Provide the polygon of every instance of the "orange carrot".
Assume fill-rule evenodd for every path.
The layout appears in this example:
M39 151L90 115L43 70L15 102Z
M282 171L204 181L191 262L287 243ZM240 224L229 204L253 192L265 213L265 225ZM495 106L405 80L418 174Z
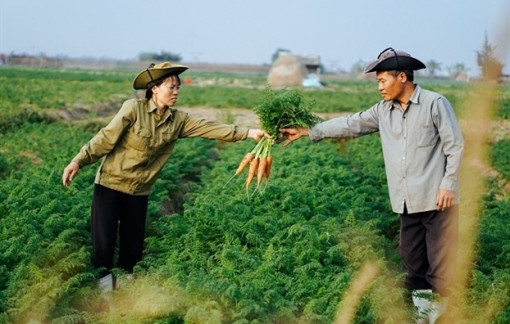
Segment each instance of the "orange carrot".
M272 156L267 156L266 159L266 164L265 175L266 179L268 179L270 175L271 168L272 162Z
M250 166L248 175L246 181L246 189L248 189L250 184L252 181L258 168L259 163L259 159L257 157L250 162Z
M249 163L253 160L254 156L253 153L249 152L250 153L247 153L241 162L238 168L235 173L235 175L239 175Z
M258 167L257 178L257 187L260 187L263 177L266 171L267 158L261 157L260 160Z

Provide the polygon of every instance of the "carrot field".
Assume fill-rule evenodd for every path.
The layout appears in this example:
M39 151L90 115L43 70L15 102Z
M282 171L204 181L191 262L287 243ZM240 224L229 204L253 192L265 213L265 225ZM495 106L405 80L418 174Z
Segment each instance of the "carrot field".
M226 143L201 139L184 139L178 142L172 156L164 168L150 196L144 257L135 269L135 277L110 295L107 303L95 285L99 273L91 267L90 210L94 177L98 164L83 168L68 189L61 186L62 171L82 146L109 120L125 99L140 95L130 89L134 71L72 70L0 66L0 323L334 323L354 304L352 323L404 323L410 320L411 312L403 301L403 281L397 249L399 218L391 212L378 134L347 140L327 140L314 144L304 139L287 146L273 145L271 177L261 194L246 196L245 177L232 177L244 155L253 149L255 142ZM423 87L443 93L453 104L466 140L466 154L461 185L461 230L467 239L463 242L453 303L450 312L456 323L510 323L510 170L508 164L510 157L510 86L506 84L459 83L447 80L417 79ZM252 109L261 103L266 85L263 77L185 72L193 82L182 86L177 107L217 109L219 117L224 110ZM329 79L323 89L299 89L305 99L313 103L316 113L348 113L367 108L380 98L374 81Z

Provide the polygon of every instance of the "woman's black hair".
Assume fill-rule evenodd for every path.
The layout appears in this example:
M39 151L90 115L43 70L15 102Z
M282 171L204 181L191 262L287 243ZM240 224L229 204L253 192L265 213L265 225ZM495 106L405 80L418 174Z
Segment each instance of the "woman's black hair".
M146 88L145 98L147 99L151 99L153 94L152 89L152 87L161 85L165 80L173 76L175 76L177 79L179 86L181 83L181 81L179 75L175 74L170 74L172 75L168 75L160 79L152 81L147 84L147 90Z

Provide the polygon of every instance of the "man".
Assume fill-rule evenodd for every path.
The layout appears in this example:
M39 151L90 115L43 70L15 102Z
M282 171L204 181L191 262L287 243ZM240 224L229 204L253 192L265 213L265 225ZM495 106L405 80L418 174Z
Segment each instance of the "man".
M458 211L459 195L458 180L464 143L454 112L448 100L439 94L422 89L419 85L413 83L415 71L426 67L423 63L405 52L389 48L380 53L377 59L365 68L365 72L375 72L379 90L383 99L369 109L349 116L332 119L316 125L311 128L288 128L279 130L286 138L287 144L305 135L315 142L325 138L337 138L354 137L379 132L381 140L392 209L396 213L400 214L400 251L406 276L405 284L411 293L422 319L428 319L432 324L444 310L445 297L439 302L422 298L424 292L434 292L443 297L448 296L448 287L452 279L458 234Z

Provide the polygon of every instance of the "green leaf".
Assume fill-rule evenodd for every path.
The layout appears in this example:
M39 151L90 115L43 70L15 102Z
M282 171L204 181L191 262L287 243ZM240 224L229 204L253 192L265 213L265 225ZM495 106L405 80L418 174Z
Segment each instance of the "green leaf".
M267 87L264 94L264 101L254 109L259 118L263 129L276 139L280 137L279 129L289 127L311 127L320 121L320 118L311 113L314 102L304 100L302 93L297 90L284 90L277 92Z

